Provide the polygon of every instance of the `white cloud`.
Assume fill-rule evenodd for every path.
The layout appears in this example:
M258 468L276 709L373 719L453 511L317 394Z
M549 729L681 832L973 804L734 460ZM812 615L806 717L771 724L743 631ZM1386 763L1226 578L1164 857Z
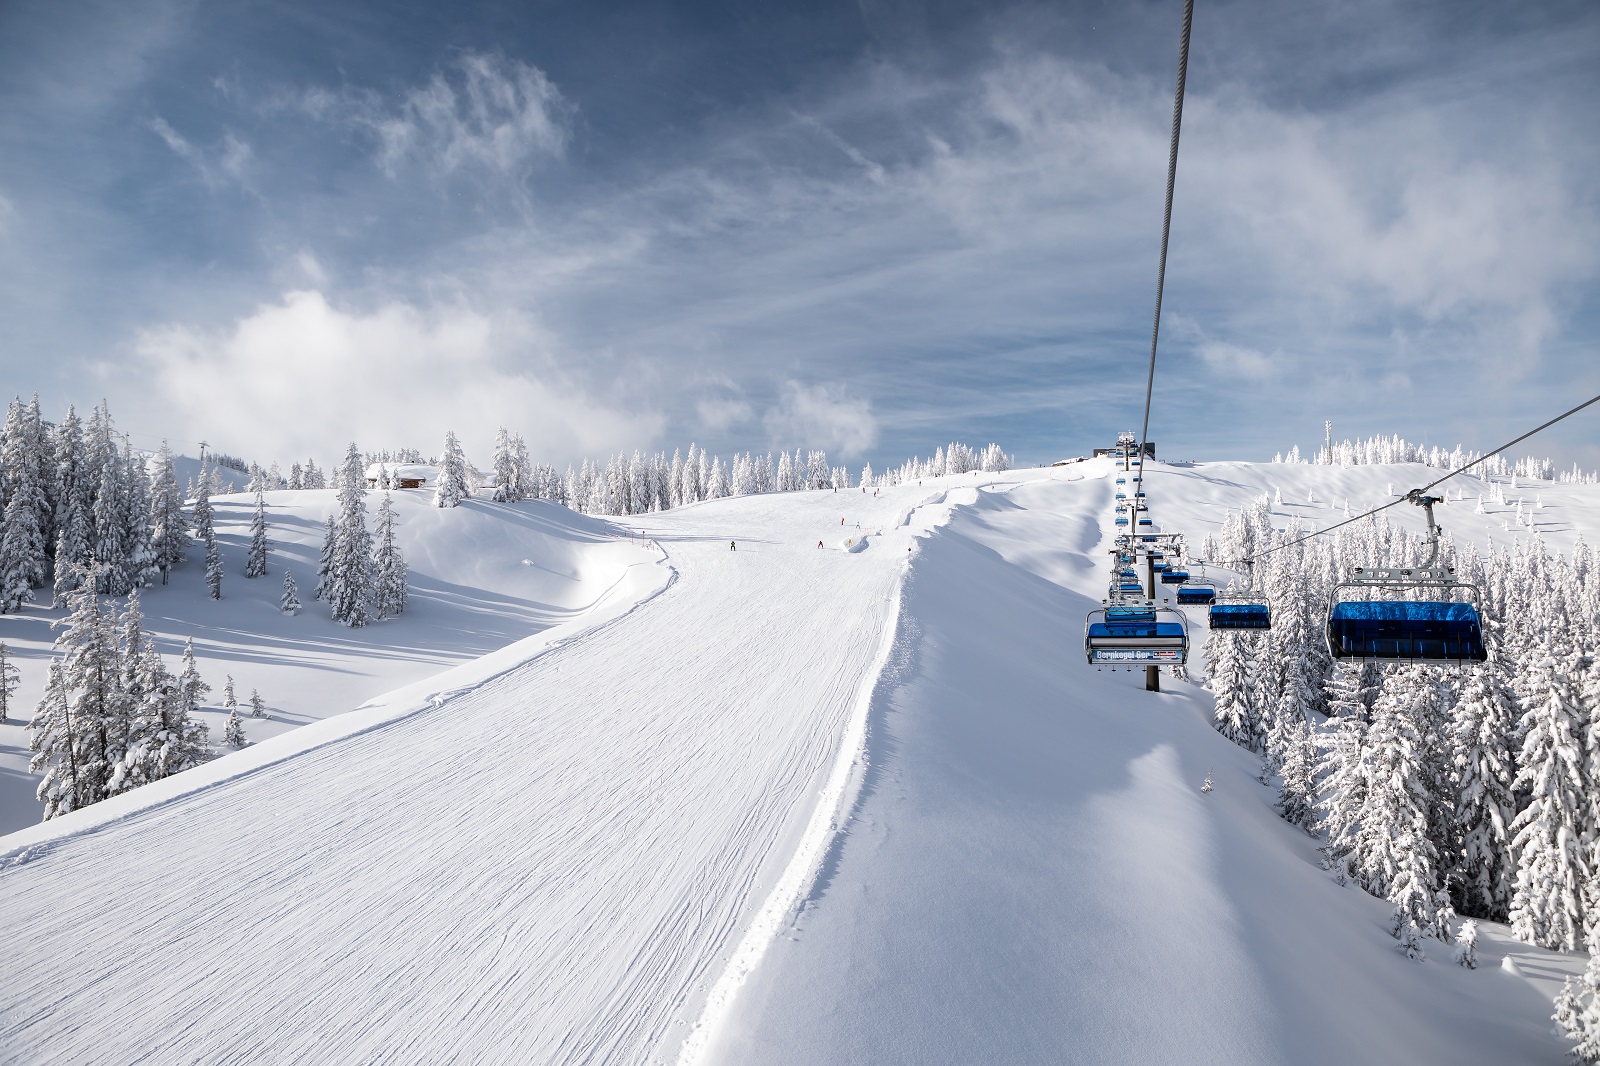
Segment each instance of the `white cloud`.
M373 139L378 163L391 177L406 163L417 163L446 174L468 172L515 179L537 158L558 158L565 152L573 106L540 68L498 55L466 51L424 83L391 100L371 90L314 88L299 95L298 108L315 119L345 125Z
M251 146L227 132L218 144L209 149L197 145L181 135L168 123L159 116L149 121L149 126L168 146L172 151L191 166L207 187L216 188L231 182L242 186L246 184L247 172L253 157Z
M1198 351L1204 362L1215 371L1230 377L1242 377L1259 381L1276 376L1282 360L1282 352L1270 356L1258 350L1234 344L1207 341L1201 344Z
M749 422L755 413L747 402L734 398L713 398L696 401L696 413L700 426L704 431L717 434L726 433L731 429Z
M822 448L843 457L859 456L874 445L877 439L877 424L868 400L850 397L842 386L834 384L803 385L792 380L784 385L778 404L768 410L763 420L775 446L792 447L798 442L807 447Z
M478 463L487 464L494 431L500 424L524 434L535 456L555 462L650 444L661 431L662 417L650 411L616 409L589 397L552 371L541 376L526 368L539 337L524 320L486 316L461 306L421 308L393 301L367 313L337 309L318 291L295 291L241 319L232 329L214 335L179 324L143 331L135 345L140 369L152 375L150 389L167 397L189 437L210 439L225 449L272 459L339 455L352 439L365 448L408 446L434 450L448 428L457 431ZM516 357L524 369L509 366Z

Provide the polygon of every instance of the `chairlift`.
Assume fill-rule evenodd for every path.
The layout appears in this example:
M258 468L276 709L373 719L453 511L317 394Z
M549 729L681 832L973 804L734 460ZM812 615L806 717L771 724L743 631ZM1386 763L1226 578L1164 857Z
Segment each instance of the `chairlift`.
M1188 571L1169 567L1160 574L1160 582L1165 585L1181 585L1187 583L1189 579Z
M1147 518L1138 518L1138 527L1149 527L1153 529L1153 519L1145 517Z
M1208 606L1214 604L1216 600L1216 591L1213 586L1192 584L1185 584L1177 590L1177 602L1180 606L1193 605L1203 605Z
M1085 642L1087 661L1093 665L1181 665L1186 663L1189 643L1187 629L1181 611L1144 604L1110 604L1101 610L1090 613L1086 621Z
M1118 517L1114 519L1114 524L1117 526L1128 526L1129 522L1128 517Z
M1437 566L1440 532L1433 515L1433 504L1441 501L1414 489L1405 499L1424 508L1428 524L1429 558L1425 566L1404 568L1354 567L1350 578L1336 586L1331 594L1327 630L1328 647L1334 659L1461 663L1488 659L1477 603L1482 602L1481 588L1455 578L1453 567ZM1383 599L1374 594L1379 591L1394 593L1416 593L1429 598ZM1341 601L1342 591L1359 590L1364 596ZM1448 598L1459 591L1466 600Z
M1263 630L1271 628L1271 607L1260 597L1237 597L1214 593L1208 614L1209 627L1213 630Z

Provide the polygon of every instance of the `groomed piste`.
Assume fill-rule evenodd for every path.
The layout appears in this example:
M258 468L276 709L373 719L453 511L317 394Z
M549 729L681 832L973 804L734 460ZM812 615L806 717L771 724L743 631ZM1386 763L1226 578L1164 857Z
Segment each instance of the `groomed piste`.
M1549 1020L1551 995L1583 961L1520 944L1486 923L1476 971L1400 956L1384 926L1389 907L1324 872L1313 840L1277 818L1253 757L1211 729L1209 695L1177 678L1148 694L1138 673L1098 672L1082 658L1081 621L1102 596L1113 487L1108 461L1073 468L955 476L872 493L806 492L731 498L655 515L626 580L592 610L509 647L153 787L0 839L0 910L14 934L0 968L0 1059L9 1062L1063 1063L1236 1062L1557 1063L1565 1051ZM1162 515L1198 537L1262 490L1294 499L1378 499L1405 468L1150 464L1163 483ZM1594 485L1544 487L1556 547L1600 516ZM1456 537L1504 536L1496 518L1451 512ZM1204 606L1190 609L1194 677L1204 670ZM1285 506L1308 519L1329 503Z

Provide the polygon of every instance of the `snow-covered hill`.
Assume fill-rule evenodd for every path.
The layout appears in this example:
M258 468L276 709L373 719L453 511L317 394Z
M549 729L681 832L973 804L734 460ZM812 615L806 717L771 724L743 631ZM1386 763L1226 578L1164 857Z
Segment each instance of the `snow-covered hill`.
M254 498L240 493L212 498L226 574L220 602L209 599L203 576L203 550L196 544L165 586L142 590L146 628L174 664L187 639L193 639L202 676L213 689L205 718L219 746L226 716L219 709L225 676L233 676L241 703L257 688L271 711L268 720L246 720L247 737L256 742L345 711L401 685L426 678L582 614L596 604L632 567L658 556L629 541L628 531L541 501L501 504L475 500L448 511L431 507L429 493L395 492L401 546L410 569L411 598L405 615L357 630L331 622L327 607L312 598L325 518L336 508L333 490L267 492L271 553L268 576L249 580L242 577ZM27 719L42 692L55 631L50 625L66 612L30 609L21 614L0 616L0 638L16 656L22 679L11 718L0 726L0 833L38 823L42 809L33 794L38 779L27 774ZM285 567L293 571L305 609L295 617L279 612Z
M1555 984L1583 961L1518 944L1486 925L1477 971L1404 959L1383 927L1388 907L1320 870L1313 842L1275 816L1252 757L1211 730L1208 694L1171 678L1155 696L1135 673L1096 673L1081 657L1082 622L1103 590L1112 506L1109 462L937 480L871 493L804 492L725 499L648 517L654 549L634 547L612 527L539 504L403 510L417 614L353 634L309 608L298 620L276 617L277 581L228 580L222 605L205 601L194 564L145 602L165 635L211 610L237 612L196 639L238 675L283 654L306 657L276 676L282 692L319 692L290 678L358 676L321 705L368 707L263 741L199 769L0 840L0 910L17 933L0 969L0 1058L7 1061L822 1062L1553 1062L1564 1056L1548 1017ZM1197 541L1261 492L1283 492L1281 511L1320 526L1438 475L1422 466L1343 468L1224 463L1150 467L1152 514ZM282 551L309 589L326 496L274 493ZM1600 486L1541 486L1540 520L1553 547L1600 525ZM1456 540L1510 539L1503 507L1475 515L1476 485L1440 512ZM241 559L246 500L227 499L228 553ZM373 699L384 678L411 685Z

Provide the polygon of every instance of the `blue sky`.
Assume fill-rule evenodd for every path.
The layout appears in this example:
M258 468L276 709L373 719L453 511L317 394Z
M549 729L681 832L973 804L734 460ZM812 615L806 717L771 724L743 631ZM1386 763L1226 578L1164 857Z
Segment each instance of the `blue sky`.
M450 427L481 453L498 423L518 430L550 461L696 441L716 451L823 446L849 462L897 460L950 439L1000 442L1029 461L1082 451L1137 423L1142 403L1181 3L828 3L69 3L0 3L0 364L9 392L39 392L49 411L106 397L137 443L194 438L261 459L335 455L344 442L434 449ZM1600 388L1600 220L1593 104L1600 96L1600 9L1593 5L1198 2L1151 435L1167 456L1261 458L1334 429L1490 447ZM1600 467L1600 415L1575 418L1531 450Z

